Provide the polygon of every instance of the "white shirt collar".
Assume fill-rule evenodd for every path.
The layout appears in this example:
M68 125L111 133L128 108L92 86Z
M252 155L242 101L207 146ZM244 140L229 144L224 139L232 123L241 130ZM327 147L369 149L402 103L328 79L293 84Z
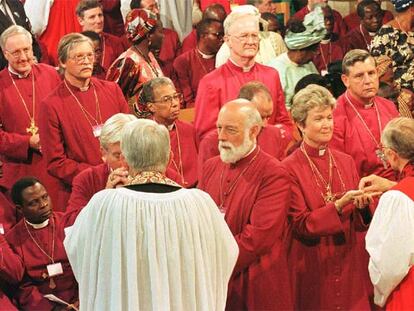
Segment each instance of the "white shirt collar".
M230 56L229 60L236 66L240 68L242 68L243 72L248 72L252 69L255 64L254 62L253 65L247 67L243 67L239 65L233 60L232 60Z
M40 229L46 227L49 223L49 218L40 224L33 224L28 221L25 218L26 223L28 224L35 229Z
M15 71L10 65L9 63L8 68L9 72L17 76L19 77L17 78L21 78L19 79L25 78L30 74L31 70L25 75L20 74Z

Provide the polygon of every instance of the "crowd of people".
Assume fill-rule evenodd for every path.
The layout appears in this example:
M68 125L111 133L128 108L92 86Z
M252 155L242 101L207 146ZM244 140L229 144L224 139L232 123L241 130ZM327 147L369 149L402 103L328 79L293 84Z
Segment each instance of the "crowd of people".
M414 0L392 0L395 13L382 9L380 0L358 0L356 12L344 17L322 0L310 0L285 23L278 19L271 0L236 0L193 0L193 29L184 33L177 25L178 16L186 16L185 5L176 5L171 28L167 27L159 5L174 6L161 0L88 0L39 2L36 8L31 0L0 0L0 310L337 310L414 310L414 258L414 71ZM56 26L63 18L69 30Z

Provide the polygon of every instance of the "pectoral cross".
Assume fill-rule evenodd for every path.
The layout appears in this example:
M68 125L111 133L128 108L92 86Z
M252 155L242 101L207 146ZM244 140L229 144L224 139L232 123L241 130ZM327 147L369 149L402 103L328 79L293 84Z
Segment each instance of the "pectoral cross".
M45 279L49 278L49 287L50 289L54 289L56 288L56 284L53 278L52 277L48 277L50 276L45 272L42 274L42 278Z
M27 129L26 127L26 132L31 134L33 136L37 134L38 132L38 128L35 124L34 119L32 119L30 123L30 125Z

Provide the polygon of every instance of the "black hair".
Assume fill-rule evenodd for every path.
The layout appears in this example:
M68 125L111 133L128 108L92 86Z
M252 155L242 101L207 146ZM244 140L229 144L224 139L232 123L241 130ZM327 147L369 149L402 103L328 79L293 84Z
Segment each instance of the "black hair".
M206 33L209 27L215 23L217 23L221 24L220 22L214 19L206 18L207 19L202 19L197 25L196 30L197 38L197 42L201 37L201 35Z
M93 41L96 41L101 42L101 38L98 33L97 33L94 31L85 31L81 33L83 35L89 38Z
M376 7L379 11L381 11L381 7L380 6L376 1L372 0L362 0L357 6L357 13L360 19L363 19L365 14L365 8L372 5Z
M20 205L20 207L23 203L23 199L22 194L25 189L29 187L33 186L37 183L39 183L43 185L41 181L35 177L31 176L27 176L22 178L15 182L11 189L11 198L15 205Z
M325 78L322 76L318 74L310 74L301 78L297 83L295 87L294 92L295 94L299 92L299 91L303 89L307 86L311 84L314 84L319 85L323 87L328 88L328 84Z
M141 8L141 0L131 0L130 4L130 8L131 10L136 9L137 9Z

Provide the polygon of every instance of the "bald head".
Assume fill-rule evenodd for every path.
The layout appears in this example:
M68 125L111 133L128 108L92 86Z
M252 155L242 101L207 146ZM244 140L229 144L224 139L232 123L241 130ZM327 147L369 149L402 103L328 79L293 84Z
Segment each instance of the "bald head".
M246 99L239 98L231 101L225 104L221 109L219 115L219 120L221 116L227 120L231 120L232 122L237 123L246 130L251 128L252 126L256 126L260 127L262 123L260 114L257 109L256 104Z
M221 4L216 3L209 6L204 10L202 18L205 19L211 19L216 20L222 23L223 23L227 15L224 8Z

